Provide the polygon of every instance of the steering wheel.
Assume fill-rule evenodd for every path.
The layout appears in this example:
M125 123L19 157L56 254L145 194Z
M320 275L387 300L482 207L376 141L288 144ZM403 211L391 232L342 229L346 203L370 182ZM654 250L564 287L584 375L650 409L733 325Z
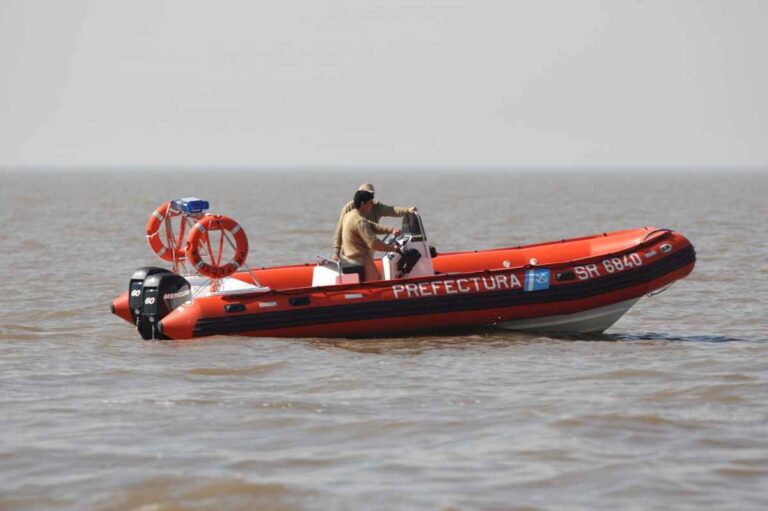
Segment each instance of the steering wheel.
M401 252L404 247L411 241L412 235L403 233L394 237L394 242L397 246L396 251Z
M394 244L394 248L393 252L397 253L401 253L405 245L411 240L412 236L409 234L402 233L396 236L391 233L387 233L382 240L383 243L390 245Z

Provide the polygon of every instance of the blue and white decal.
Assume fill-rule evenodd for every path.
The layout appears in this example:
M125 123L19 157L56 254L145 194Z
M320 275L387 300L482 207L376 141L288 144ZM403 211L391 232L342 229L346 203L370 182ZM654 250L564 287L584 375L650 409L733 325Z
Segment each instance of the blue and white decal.
M532 269L527 271L526 270L524 291L536 291L548 289L550 286L550 269Z

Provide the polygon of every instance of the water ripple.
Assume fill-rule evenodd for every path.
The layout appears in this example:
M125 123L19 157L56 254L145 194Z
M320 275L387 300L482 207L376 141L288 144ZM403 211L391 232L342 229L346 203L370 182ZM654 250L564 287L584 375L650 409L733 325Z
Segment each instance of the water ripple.
M212 180L210 172L154 172L134 170L122 173L9 173L0 192L2 215L18 229L0 234L5 273L0 281L0 510L79 509L162 511L177 509L470 509L678 509L766 509L768 472L768 378L764 369L768 350L768 288L762 284L768 255L760 213L766 213L767 176L671 174L648 179L646 174L376 173L376 185L384 201L420 206L431 242L441 251L504 246L651 224L679 229L695 243L699 260L692 275L658 296L641 300L607 334L560 336L485 328L388 339L259 339L221 336L189 342L144 342L132 327L107 312L110 301L126 289L132 269L157 263L144 242L145 215L183 189L209 198L216 210L239 219L253 242L249 260L255 266L310 261L315 254L328 255L339 208L362 180L359 173L222 173ZM254 200L248 189L267 191Z

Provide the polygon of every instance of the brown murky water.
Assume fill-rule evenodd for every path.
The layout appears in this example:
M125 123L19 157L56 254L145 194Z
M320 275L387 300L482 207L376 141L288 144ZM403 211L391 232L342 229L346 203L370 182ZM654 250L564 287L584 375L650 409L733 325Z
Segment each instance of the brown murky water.
M2 172L0 258L0 510L73 509L166 510L189 509L765 509L768 505L768 263L768 174L647 173L613 174L387 172L296 173L103 171L11 172ZM450 337L349 340L214 338L192 342L147 342L108 311L109 301L126 287L132 269L155 262L143 236L148 213L168 198L197 194L244 225L251 241L250 263L261 265L310 261L316 254L329 255L331 235L339 208L363 181L374 182L384 203L419 206L433 244L444 251L506 246L646 225L675 228L690 238L699 253L695 273L659 296L643 299L604 336L558 338L493 331Z

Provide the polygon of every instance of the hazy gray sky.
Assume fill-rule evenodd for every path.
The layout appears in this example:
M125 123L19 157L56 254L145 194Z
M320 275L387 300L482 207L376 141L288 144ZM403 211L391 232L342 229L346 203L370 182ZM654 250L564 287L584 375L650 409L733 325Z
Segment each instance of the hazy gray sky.
M768 0L560 0L499 1L419 0L172 1L0 0L0 165L34 164L331 165L554 165L558 166L671 165L768 165Z

